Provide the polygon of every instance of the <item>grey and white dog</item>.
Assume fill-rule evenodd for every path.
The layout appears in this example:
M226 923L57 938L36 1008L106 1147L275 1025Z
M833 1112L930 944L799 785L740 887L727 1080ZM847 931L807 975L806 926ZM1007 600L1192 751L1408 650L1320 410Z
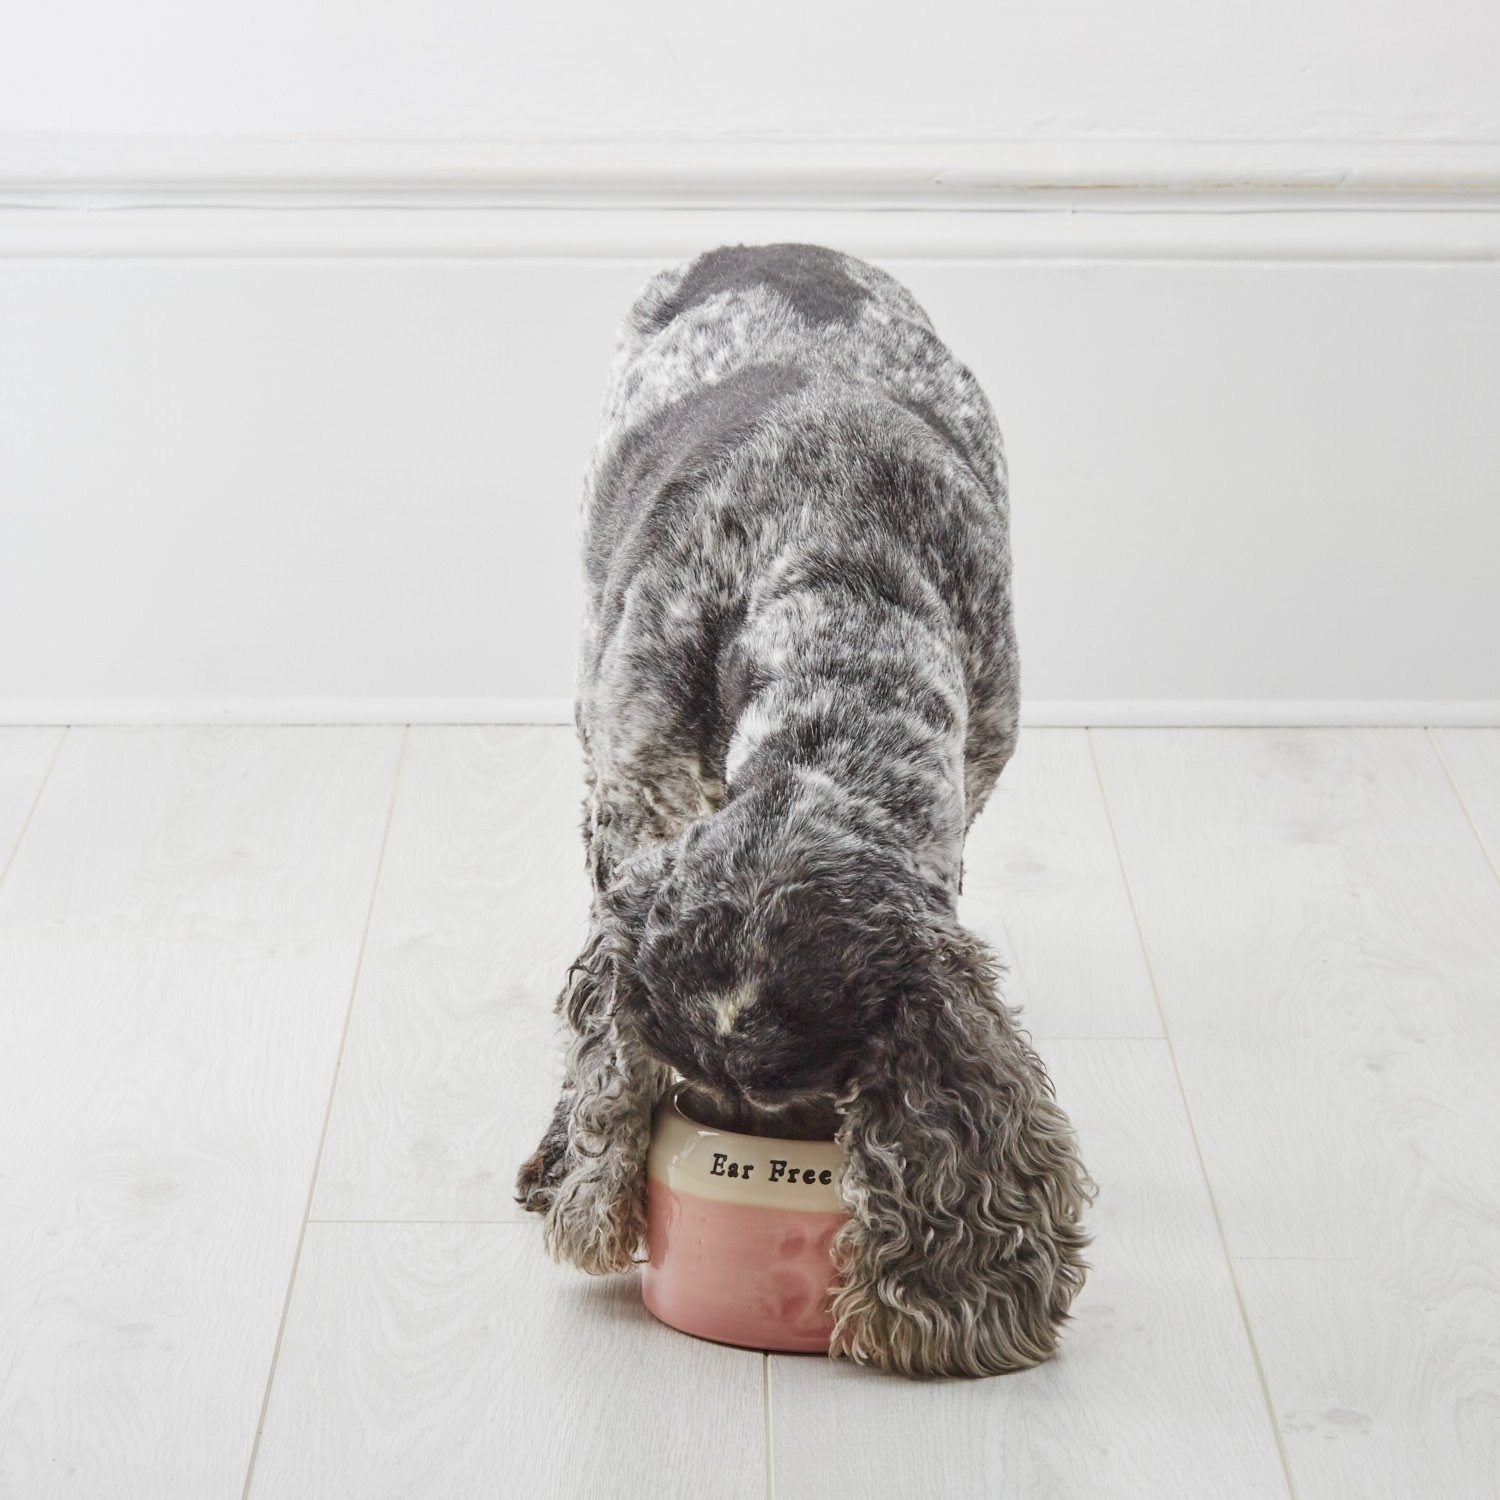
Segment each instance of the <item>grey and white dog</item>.
M836 1240L833 1353L910 1374L991 1374L1046 1359L1083 1277L1081 1214L1092 1190L1042 1065L997 994L993 960L955 918L965 836L1016 744L1018 669L1011 614L1006 465L990 403L901 284L868 264L817 246L724 247L656 275L631 309L621 331L585 504L587 602L576 713L587 767L586 852L595 892L590 937L558 1003L572 1029L563 1092L539 1149L520 1170L519 1200L544 1215L551 1251L592 1273L629 1268L643 1243L645 1166L654 1106L678 1073L733 1117L767 1127L826 1111L848 1155L840 1192L852 1218Z

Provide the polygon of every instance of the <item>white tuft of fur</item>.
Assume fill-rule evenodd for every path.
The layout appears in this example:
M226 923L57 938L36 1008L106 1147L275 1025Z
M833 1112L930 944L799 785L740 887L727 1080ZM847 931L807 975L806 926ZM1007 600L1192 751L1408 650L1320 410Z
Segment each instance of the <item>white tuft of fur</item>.
M754 981L746 980L729 992L709 998L715 1012L717 1032L721 1035L727 1035L732 1032L742 1013L758 999L758 988Z

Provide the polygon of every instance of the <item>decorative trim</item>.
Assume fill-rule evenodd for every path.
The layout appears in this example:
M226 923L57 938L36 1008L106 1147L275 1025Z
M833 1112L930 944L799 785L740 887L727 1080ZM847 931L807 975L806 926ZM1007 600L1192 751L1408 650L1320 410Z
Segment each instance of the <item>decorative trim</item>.
M572 701L566 698L374 699L328 698L0 700L0 726L205 724L274 725L362 724L477 725L572 724ZM1023 703L1022 723L1031 727L1261 727L1392 726L1500 727L1500 700L1040 700Z
M1303 141L1299 142L1045 141L764 141L720 139L539 141L0 139L0 258L270 258L612 259L657 263L715 243L775 239L831 241L873 258L965 260L1493 261L1500 258L1500 142Z
M1081 192L1364 194L1500 194L1500 141L1340 139L1192 141L1140 138L1004 139L757 139L737 137L609 138L560 140L427 140L92 137L0 139L0 199L12 205L99 204L113 198L224 203L271 197L367 202L395 197L490 203L735 204L827 203L954 207L989 203L1003 195Z

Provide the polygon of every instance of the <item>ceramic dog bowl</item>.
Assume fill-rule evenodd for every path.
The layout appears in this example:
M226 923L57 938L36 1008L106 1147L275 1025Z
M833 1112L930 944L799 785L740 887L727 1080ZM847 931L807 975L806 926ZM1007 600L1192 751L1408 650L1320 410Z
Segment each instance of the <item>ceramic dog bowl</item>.
M648 1259L642 1278L644 1304L661 1322L701 1338L760 1350L827 1352L832 1326L827 1307L833 1237L848 1218L837 1194L844 1153L834 1141L777 1139L701 1125L684 1111L691 1104L679 1087L658 1108L648 1163Z

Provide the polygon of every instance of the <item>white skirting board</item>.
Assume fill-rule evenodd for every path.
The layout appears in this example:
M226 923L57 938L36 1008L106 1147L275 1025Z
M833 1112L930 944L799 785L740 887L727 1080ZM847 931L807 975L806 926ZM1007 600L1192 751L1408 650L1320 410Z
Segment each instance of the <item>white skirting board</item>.
M416 698L404 700L315 699L165 700L135 699L83 701L0 701L0 725L387 725L572 725L574 704L566 698L445 700ZM1182 700L1176 701L1022 702L1022 724L1031 727L1129 727L1500 726L1500 700L1355 702L1237 701Z
M566 717L580 607L575 514L618 318L656 265L716 242L815 239L875 258L908 283L992 395L1010 454L1018 623L1031 721L1052 724L1488 723L1500 701L1500 424L1500 159L1493 148L1340 152L1335 148L1115 153L887 146L809 155L704 144L690 157L487 153L443 167L454 149L341 153L145 146L31 152L23 142L0 154L0 716L8 722L542 722Z

